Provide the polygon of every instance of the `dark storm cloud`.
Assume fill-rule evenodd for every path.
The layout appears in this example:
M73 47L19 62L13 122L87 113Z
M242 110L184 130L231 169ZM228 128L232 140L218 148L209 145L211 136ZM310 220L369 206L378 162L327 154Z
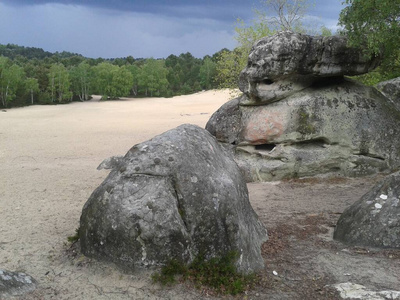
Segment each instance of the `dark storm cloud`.
M165 57L171 54L190 52L197 57L201 57L207 54L211 55L223 48L228 48L232 49L235 45L233 28L235 20L240 17L249 23L253 15L252 9L257 1L243 0L189 0L156 0L152 1L144 0L129 1L117 0L93 0L79 1L55 0L51 1L45 0L1 0L0 5L0 44L10 43L43 48L48 51L67 51L79 53L89 57L122 57L130 55L137 57ZM322 21L329 28L336 29L338 13L341 9L341 0L320 0L311 11L307 19L317 23Z
M2 1L10 5L19 6L51 4L74 5L101 8L113 10L149 13L171 16L188 17L199 17L223 20L228 21L232 21L232 16L237 17L246 17L250 14L253 1L247 0L204 0L200 1L174 0L156 0L152 1L144 0L86 0L84 1L72 0L4 0ZM250 8L248 10L242 8Z

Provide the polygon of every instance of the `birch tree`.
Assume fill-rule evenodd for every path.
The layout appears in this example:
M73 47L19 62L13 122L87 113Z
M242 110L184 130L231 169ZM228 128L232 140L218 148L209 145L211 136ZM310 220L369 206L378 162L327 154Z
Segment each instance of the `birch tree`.
M29 92L31 100L31 103L33 106L34 102L34 94L38 92L39 92L39 87L38 80L35 78L27 78L24 83L25 85L26 90Z
M71 80L71 86L73 94L78 96L81 101L86 101L90 99L92 86L93 77L93 73L90 65L86 62L81 62L78 66L72 67L69 72Z
M11 64L9 60L4 57L0 57L0 93L1 103L3 107L7 107L10 102L15 99L16 93L23 81L24 75L25 77L23 68L15 64Z
M51 98L51 102L56 102L70 101L72 97L72 93L70 91L70 81L68 72L65 67L60 63L51 65L48 76L49 78L49 91Z

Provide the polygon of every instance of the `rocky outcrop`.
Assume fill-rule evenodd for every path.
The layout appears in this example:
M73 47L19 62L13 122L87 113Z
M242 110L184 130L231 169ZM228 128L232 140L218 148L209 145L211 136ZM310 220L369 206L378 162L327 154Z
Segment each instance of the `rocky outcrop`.
M21 296L27 293L34 291L36 288L36 281L30 276L24 273L18 272L13 272L2 269L0 269L0 299L3 299L3 297L8 297Z
M386 81L378 83L377 85L377 89L380 90L382 94L383 94L392 101L399 111L400 109L400 77Z
M251 104L251 99L256 104L269 103L283 98L310 86L317 79L323 77L337 77L345 75L358 75L366 73L376 67L379 62L379 58L369 59L358 50L347 46L347 39L343 36L333 36L327 37L306 35L285 31L272 36L263 38L254 45L250 53L247 66L240 74L239 83L239 88L248 98L246 104Z
M176 259L184 263L190 263L198 254L208 258L222 256L234 250L239 256L236 263L238 271L246 273L262 269L264 264L261 254L261 245L267 238L266 232L249 203L247 188L239 169L232 158L207 131L193 125L183 125L150 140L132 147L124 157L108 160L102 165L113 168L106 180L93 193L83 208L80 224L80 240L82 252L88 256L113 262L123 267L161 265L172 259Z
M400 165L400 114L389 101L375 90L343 79L343 82L332 85L314 86L278 102L262 106L242 106L236 104L236 114L230 115L223 107L212 116L206 127L211 132L223 143L235 144L235 156L248 181L267 181L285 178L309 176L330 173L341 176L362 176L397 169ZM226 105L227 107L239 102L234 100ZM230 130L221 130L224 126ZM240 122L236 121L240 114Z
M339 219L334 232L334 238L349 244L353 245L377 247L388 248L400 248L400 171L389 176L374 187L369 192L347 209L343 213Z
M331 174L337 176L363 176L379 172L390 171L400 167L400 113L393 103L376 90L345 79L343 75L361 74L373 68L378 63L374 60L368 60L354 49L346 47L346 40L342 37L313 37L287 32L283 32L271 37L265 38L255 44L249 56L249 64L240 76L240 88L244 94L221 107L210 119L206 127L220 142L231 145L236 160L248 181L265 181L302 176L313 176L319 174Z

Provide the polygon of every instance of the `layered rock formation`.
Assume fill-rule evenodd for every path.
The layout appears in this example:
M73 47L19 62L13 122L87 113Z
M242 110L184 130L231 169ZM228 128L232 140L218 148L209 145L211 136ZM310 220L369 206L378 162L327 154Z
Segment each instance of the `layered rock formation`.
M264 264L261 254L261 244L267 240L267 233L249 203L247 187L239 169L233 159L208 132L194 125L183 125L150 140L132 147L123 158L114 158L103 163L102 167L112 168L111 172L104 182L95 190L83 208L79 233L82 252L88 256L111 261L123 267L148 266L165 264L173 258L185 263L190 263L199 254L206 258L219 257L233 251L239 255L236 262L238 271L246 273L262 269Z
M375 186L369 192L347 209L342 214L335 228L334 237L336 239L352 245L388 248L400 248L400 171L389 176Z
M221 142L230 145L235 154L235 158L248 181L265 181L304 176L313 176L319 174L331 174L345 176L361 176L400 168L400 113L389 100L373 88L363 86L345 79L344 75L362 74L374 68L379 63L375 60L368 60L356 50L347 47L345 37L314 37L288 32L282 32L274 36L265 38L255 44L249 56L248 66L240 74L239 86L244 95L223 105L209 120L206 129Z

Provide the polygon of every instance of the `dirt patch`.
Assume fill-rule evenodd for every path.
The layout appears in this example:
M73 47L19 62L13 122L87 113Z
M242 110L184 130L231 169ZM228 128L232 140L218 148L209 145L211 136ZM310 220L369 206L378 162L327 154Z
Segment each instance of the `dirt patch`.
M336 178L326 179L316 178L293 180L278 183L250 184L251 195L258 195L263 189L266 203L274 212L285 210L285 214L267 213L262 213L262 220L267 226L270 239L262 246L262 253L266 263L266 270L262 275L261 283L257 293L263 297L270 299L341 299L340 294L331 286L338 283L349 282L363 285L373 290L398 290L400 285L400 250L376 249L360 247L350 247L335 241L332 238L334 227L342 211L348 206L349 202L354 201L366 192L381 176L360 179L352 179ZM253 203L261 209L260 200L253 199ZM285 194L290 191L289 195Z

